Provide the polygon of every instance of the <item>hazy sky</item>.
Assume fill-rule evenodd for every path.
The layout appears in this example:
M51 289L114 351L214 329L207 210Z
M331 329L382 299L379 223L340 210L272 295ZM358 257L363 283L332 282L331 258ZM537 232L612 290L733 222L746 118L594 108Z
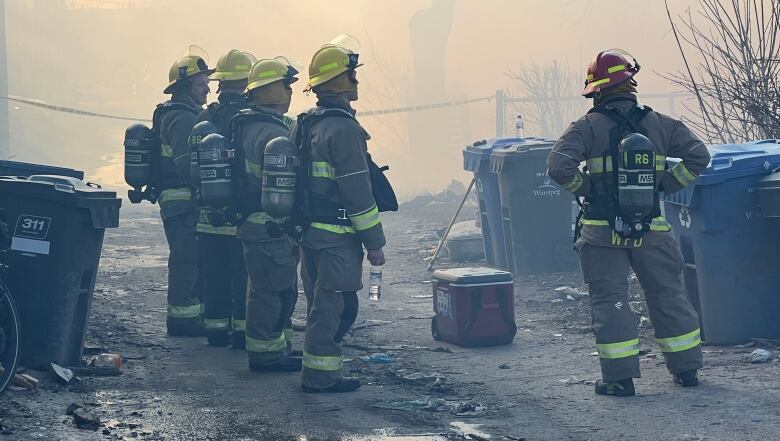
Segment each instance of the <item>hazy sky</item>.
M212 65L230 47L248 51L260 58L284 55L307 63L317 48L339 33L351 33L361 41L361 99L355 106L362 111L406 105L412 70L408 20L419 10L430 6L431 0L378 1L358 0L284 2L267 0L148 0L150 8L130 11L56 8L57 0L6 0L9 55L9 93L100 112L149 117L155 103L162 101L169 65L191 44L198 44L209 52ZM681 65L662 0L456 0L452 29L445 55L445 93L455 97L483 97L513 86L506 71L557 61L581 73L597 51L614 47L626 48L638 58L644 68L638 78L642 92L666 92L673 88L657 74L678 70ZM89 173L113 160L113 168L103 170L98 179L121 185L121 136L128 123L84 118L18 106L12 109L12 150L17 159L52 163L86 169ZM414 155L406 144L406 118L434 118L430 111L385 117L364 118L363 122L374 137L370 146L379 161L400 164ZM468 137L473 140L492 136L495 131L495 105L491 102L460 107L468 121ZM437 178L410 188L399 183L402 194L437 186L453 177L463 181L467 176L459 170L462 145L452 145ZM299 93L305 85L305 71L294 96L294 111L304 110L314 100ZM671 0L676 14L698 2L691 0ZM65 1L66 6L85 6L101 4L96 1ZM404 182L401 166L397 166L397 180Z

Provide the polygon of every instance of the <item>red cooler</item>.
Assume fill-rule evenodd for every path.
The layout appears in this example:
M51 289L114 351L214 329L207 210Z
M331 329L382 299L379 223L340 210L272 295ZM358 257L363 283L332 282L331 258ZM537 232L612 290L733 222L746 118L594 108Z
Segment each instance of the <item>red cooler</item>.
M432 319L432 332L434 340L441 340L467 347L511 344L517 331L514 314L513 282L511 273L490 268L476 267L438 270L433 273L433 304L435 315Z

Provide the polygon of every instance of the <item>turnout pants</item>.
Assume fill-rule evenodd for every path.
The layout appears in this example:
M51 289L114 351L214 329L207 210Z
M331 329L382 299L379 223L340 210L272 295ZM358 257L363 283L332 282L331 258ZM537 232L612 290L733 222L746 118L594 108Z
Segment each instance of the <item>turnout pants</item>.
M231 326L233 331L244 332L246 325L246 301L247 275L245 269L242 249L239 239L234 235L198 233L199 255L199 271L201 278L200 288L204 299L204 326L207 332L231 332Z
M637 248L624 248L592 245L580 239L576 245L585 281L589 284L592 309L593 328L601 364L603 380L609 382L640 377L637 320L629 305L627 278L632 267L644 291L657 342L664 355L668 370L674 374L703 367L698 317L684 289L682 277L683 262L673 237L668 235L653 245L646 244Z
M246 268L249 278L246 314L246 348L250 365L271 365L281 362L288 354L288 349L291 348L292 328L291 318L297 302L297 277L298 255L297 246L285 238L260 241L242 241Z
M201 313L201 304L196 287L198 283L198 247L196 231L197 213L193 212L169 217L163 219L164 230L169 247L168 272L167 313L168 317L176 319L200 319Z
M322 249L303 248L302 269L302 278L307 299L307 307L308 313L303 358L302 384L307 387L323 389L334 385L342 376L343 361L342 350L342 339L354 323L358 312L358 302L357 293L362 287L362 270L363 252L362 245L358 243L353 246L344 246Z

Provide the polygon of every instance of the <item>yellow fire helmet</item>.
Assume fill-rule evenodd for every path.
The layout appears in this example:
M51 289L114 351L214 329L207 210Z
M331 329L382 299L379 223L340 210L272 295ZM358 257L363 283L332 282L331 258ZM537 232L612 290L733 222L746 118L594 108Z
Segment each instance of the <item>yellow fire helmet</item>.
M200 73L204 73L209 76L215 71L209 68L207 62L208 57L205 51L199 47L193 45L179 58L174 62L169 71L168 79L169 83L162 93L171 94L176 85L181 81L185 80L192 76Z
M360 45L358 40L350 35L342 34L321 47L314 55L309 66L309 81L307 87L307 91L328 81L349 70L353 70L362 65L358 63Z
M215 72L209 76L211 80L220 81L231 81L244 80L248 79L251 67L256 62L256 58L251 54L234 49L232 49L218 60Z
M249 81L245 93L250 91L275 82L284 80L291 84L299 80L296 76L299 72L300 66L296 67L295 63L282 56L279 56L272 59L263 59L256 62L252 67L249 77Z

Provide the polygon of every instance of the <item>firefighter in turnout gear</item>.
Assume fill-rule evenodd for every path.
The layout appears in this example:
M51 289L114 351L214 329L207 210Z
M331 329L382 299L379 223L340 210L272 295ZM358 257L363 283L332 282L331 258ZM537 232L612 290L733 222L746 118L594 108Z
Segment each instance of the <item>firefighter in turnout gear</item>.
M202 202L197 226L200 285L204 303L203 321L209 345L224 346L231 344L234 349L245 349L246 284L247 280L241 245L236 235L236 219L231 211L222 207L211 207ZM211 79L218 82L218 100L210 105L197 117L197 122L210 121L218 128L218 133L229 140L231 136L231 121L234 116L250 106L243 93L247 85L250 69L255 60L252 55L233 49L219 59ZM193 144L198 144L195 138Z
M302 387L305 392L350 392L362 385L357 378L342 376L342 339L356 319L358 308L357 292L362 288L362 265L365 247L371 265L384 265L383 248L386 242L371 184L367 162L367 133L354 117L355 111L349 103L358 99L358 82L355 70L358 66L357 40L348 36L343 36L319 49L314 55L309 67L309 87L317 96L317 106L299 117L291 133L291 139L310 153L309 176L307 187L310 223L304 231L302 241L302 277L307 298L308 313L303 360Z
M571 125L557 142L548 158L549 176L584 202L579 228L581 233L575 244L585 281L590 287L594 331L603 377L595 386L596 393L601 395L630 396L635 394L633 378L640 378L637 321L629 306L627 279L632 268L644 291L658 344L675 381L685 387L696 386L698 382L697 372L703 365L698 317L684 289L682 278L683 262L669 225L661 215L658 192L673 193L691 184L708 164L710 158L707 148L682 122L638 104L635 77L641 66L627 52L615 49L599 53L589 66L583 95L594 100L593 110ZM666 157L683 159L671 168L667 167Z
M288 137L291 120L283 115L289 110L292 94L291 84L297 81L296 75L298 71L283 57L258 61L252 68L245 92L252 107L234 118L234 134L236 146L243 154L245 161L244 189L241 204L247 220L239 227L238 235L243 246L244 258L249 279L246 318L246 347L250 370L258 372L281 371L292 372L301 370L301 358L292 356L292 324L291 319L297 300L297 285L298 245L283 234L273 218L264 212L261 203L261 193L265 181L263 173L264 151L271 140Z
M188 139L197 116L205 103L209 92L208 77L213 71L209 69L203 56L197 54L199 48L192 46L188 53L174 62L169 73L169 83L163 93L172 95L171 99L158 106L153 115L154 130L158 132L161 144L160 160L156 178L160 190L159 201L162 220L170 251L168 263L167 332L173 336L202 336L201 303L196 287L198 281L196 224L198 215L196 204L193 200L189 182L189 161L190 155Z

